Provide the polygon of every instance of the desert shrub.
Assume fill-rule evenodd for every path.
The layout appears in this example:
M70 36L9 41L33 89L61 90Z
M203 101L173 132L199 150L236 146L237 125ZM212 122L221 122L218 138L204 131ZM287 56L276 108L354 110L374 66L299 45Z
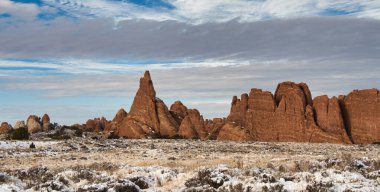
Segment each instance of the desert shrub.
M75 136L78 137L82 137L83 133L83 130L82 130L78 128L76 128L75 132Z
M231 185L233 184L224 187L219 190L218 188L218 191L223 192L244 192L243 184L241 183L239 183L235 185Z
M269 187L267 186L263 186L262 189L263 192L279 192L283 191L283 187L285 187L281 184L277 184Z
M292 171L297 172L305 172L309 170L310 163L309 161L301 160L296 160L298 161L294 161L294 170Z
M314 182L313 184L309 184L306 188L306 191L311 192L327 192L332 190L330 190L333 186L334 185L330 182L326 183L318 182Z
M149 188L149 184L148 183L144 177L136 176L138 177L128 178L128 179L138 186L139 186L140 189L147 189Z
M280 165L278 169L280 172L286 172L287 170L287 166L285 165Z
M121 138L117 135L116 135L113 131L109 133L107 137L107 139L117 139Z
M139 187L130 181L128 180L119 180L117 184L113 187L113 190L117 192L139 192L141 191Z
M59 129L54 132L54 133L46 135L48 136L48 137L54 140L64 140L71 139L71 137L65 133L64 129L65 131L65 128L63 127Z
M19 129L15 129L9 133L9 138L13 140L28 140L30 135L27 129L28 128L17 128Z
M83 133L83 130L77 127L73 126L64 126L60 129L64 129L62 130L67 129L72 130L74 131L74 135L77 137L82 137Z
M225 182L229 180L228 176L221 173L215 170L215 171L211 169L203 169L199 171L197 177L193 178L190 179L185 182L185 186L188 187L192 187L209 186L216 189L223 185L224 183Z

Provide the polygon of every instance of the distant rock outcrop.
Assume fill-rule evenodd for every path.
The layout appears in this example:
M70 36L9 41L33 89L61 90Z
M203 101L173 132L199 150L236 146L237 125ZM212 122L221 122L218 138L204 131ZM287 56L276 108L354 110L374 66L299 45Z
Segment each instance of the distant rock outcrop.
M50 123L50 119L49 115L45 114L44 114L42 118L42 127L43 131L48 131L52 129L53 129L53 125Z
M96 118L87 120L86 124L83 127L84 131L91 132L99 132L104 131L107 126L110 123L106 118L102 117L100 118Z
M42 131L42 126L40 122L40 118L38 116L34 115L30 115L27 120L27 125L28 131L30 134L40 132Z
M6 122L2 122L0 128L0 135L2 134L6 134L10 132L12 129L11 125Z
M22 128L26 128L25 121L16 121L15 126L14 124L14 129Z

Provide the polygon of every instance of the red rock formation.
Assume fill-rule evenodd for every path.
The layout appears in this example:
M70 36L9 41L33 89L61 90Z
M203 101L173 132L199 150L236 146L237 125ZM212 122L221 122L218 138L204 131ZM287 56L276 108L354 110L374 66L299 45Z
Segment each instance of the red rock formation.
M191 122L194 127L195 130L197 134L200 139L205 139L207 136L206 128L205 127L205 123L203 117L203 115L202 117L197 109L188 109L188 111L187 112Z
M32 134L32 133L36 133L42 131L41 122L40 124L40 119L39 117L35 115L32 115L28 117L27 122L28 132Z
M250 131L243 127L235 123L229 122L222 127L218 135L217 140L224 140L243 141L247 141L252 140L252 138L249 132Z
M6 122L2 122L0 128L0 136L2 134L6 134L12 130L12 127Z
M315 98L314 97L313 104L315 112L316 122L321 129L326 132L337 136L345 143L351 143L346 131L342 114L338 99L339 98L333 97L329 100L328 96L324 95L325 96L319 96Z
M308 87L305 83L301 83L297 84L293 82L283 82L278 85L276 89L275 95L274 97L277 104L277 106L280 102L283 96L287 94L290 91L292 91L300 97L302 101L304 108L308 105L312 106L312 100L311 93Z
M165 104L160 99L156 98L156 93L154 89L153 83L150 74L147 70L144 75L140 80L140 85L135 97L130 111L128 115L120 124L117 129L117 134L122 137L133 138L141 138L161 136L172 136L177 133L178 128L178 124L168 110Z
M380 142L380 95L379 90L375 89L369 89L365 90L356 90L350 93L345 97L340 97L341 104L343 111L343 115L345 122L346 127L353 142L356 143L366 144L371 143Z
M207 139L209 133L206 129L206 124L208 124L204 121L203 117L197 109L189 109L185 106L179 101L177 101L171 105L171 109L170 112L173 116L176 122L180 125L179 128L178 135L179 135L186 138L192 138Z
M179 128L178 135L188 139L194 139L199 137L194 126L191 121L189 116L186 116L182 121L182 122Z
M157 110L157 114L159 121L159 132L160 136L167 137L171 137L177 134L179 126L177 122L173 116L172 116L167 107L163 101L159 99L157 99L156 104Z
M185 107L181 101L176 101L171 105L170 110L170 111L172 115L179 125L180 125L182 121L185 117L187 114L187 110L188 110L186 106Z
M144 76L140 80L140 86L135 97L129 115L123 110L119 111L111 123L101 127L95 120L90 120L85 127L89 129L102 130L111 131L115 130L117 135L128 138L138 138L161 137L169 138L177 135L187 138L230 140L282 141L287 142L320 142L343 143L368 143L379 142L380 113L379 90L372 90L354 91L347 96L335 97L320 96L312 100L311 92L305 83L284 82L279 84L274 95L270 92L257 89L252 89L249 94L242 94L240 99L235 96L232 100L230 113L227 118L218 118L205 121L197 109L189 109L179 101L172 104L169 110L163 101L157 98L149 72L145 72Z
M206 131L207 132L209 133L207 138L211 140L213 140L217 139L217 135L218 136L221 129L225 124L226 122L226 118L215 118L211 120L210 119L206 119L205 123Z
M251 138L258 141L311 142L331 142L338 143L349 142L348 138L344 136L344 128L340 127L339 131L332 132L330 133L320 128L315 122L310 90L306 84L302 83L298 84L291 82L285 82L278 85L274 96L269 92L263 91L259 89L252 89L249 95L243 94L240 100L236 97L233 98L231 109L231 114L227 117L227 122L223 127L218 135L218 139L227 139L235 140L237 137L245 134L244 138ZM232 131L231 138L227 135L229 131ZM336 114L332 111L337 109L331 109L331 115ZM246 131L240 131L239 127Z
M128 114L123 108L119 110L111 122L107 124L104 130L106 132L116 131L118 126L119 126L119 125L124 119L125 118L126 118Z
M98 118L90 119L88 120L83 128L84 128L84 131L93 132L100 132L104 130L110 122L107 121L106 118L102 117L103 118Z
M50 123L50 119L49 115L45 114L44 114L42 118L42 127L43 131L48 131L52 129L53 129L53 125Z

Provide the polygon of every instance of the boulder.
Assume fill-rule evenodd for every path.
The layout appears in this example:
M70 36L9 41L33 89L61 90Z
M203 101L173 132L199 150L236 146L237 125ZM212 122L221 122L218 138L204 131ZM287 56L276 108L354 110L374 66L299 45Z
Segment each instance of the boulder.
M0 128L0 135L2 134L6 134L10 132L12 129L11 125L6 122L2 122Z
M16 121L15 126L14 124L14 129L22 128L26 128L25 121Z
M49 115L45 114L44 114L42 118L42 127L43 131L48 131L52 129L53 129L53 125L50 123L50 119Z
M42 130L42 126L40 120L40 118L39 117L35 115L30 115L32 116L29 116L27 120L27 124L28 132L31 134L35 133L43 131Z

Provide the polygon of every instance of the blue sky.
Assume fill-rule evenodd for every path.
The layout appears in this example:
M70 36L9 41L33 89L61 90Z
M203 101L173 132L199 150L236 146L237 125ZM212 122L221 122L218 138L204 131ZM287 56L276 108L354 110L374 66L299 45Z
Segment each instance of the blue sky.
M379 88L380 36L380 2L367 0L360 1L342 0L308 0L302 1L290 0L139 0L0 0L0 71L0 121L7 121L13 124L17 120L25 120L29 114L50 114L52 120L62 124L83 123L86 119L102 116L111 119L119 108L123 107L128 111L138 85L138 80L144 70L150 69L158 96L164 100L168 106L176 100L182 100L187 106L197 108L208 118L224 116L228 113L232 96L247 92L253 87L274 91L278 82L289 80L308 83L314 96L322 94L333 95L346 94L352 89Z

